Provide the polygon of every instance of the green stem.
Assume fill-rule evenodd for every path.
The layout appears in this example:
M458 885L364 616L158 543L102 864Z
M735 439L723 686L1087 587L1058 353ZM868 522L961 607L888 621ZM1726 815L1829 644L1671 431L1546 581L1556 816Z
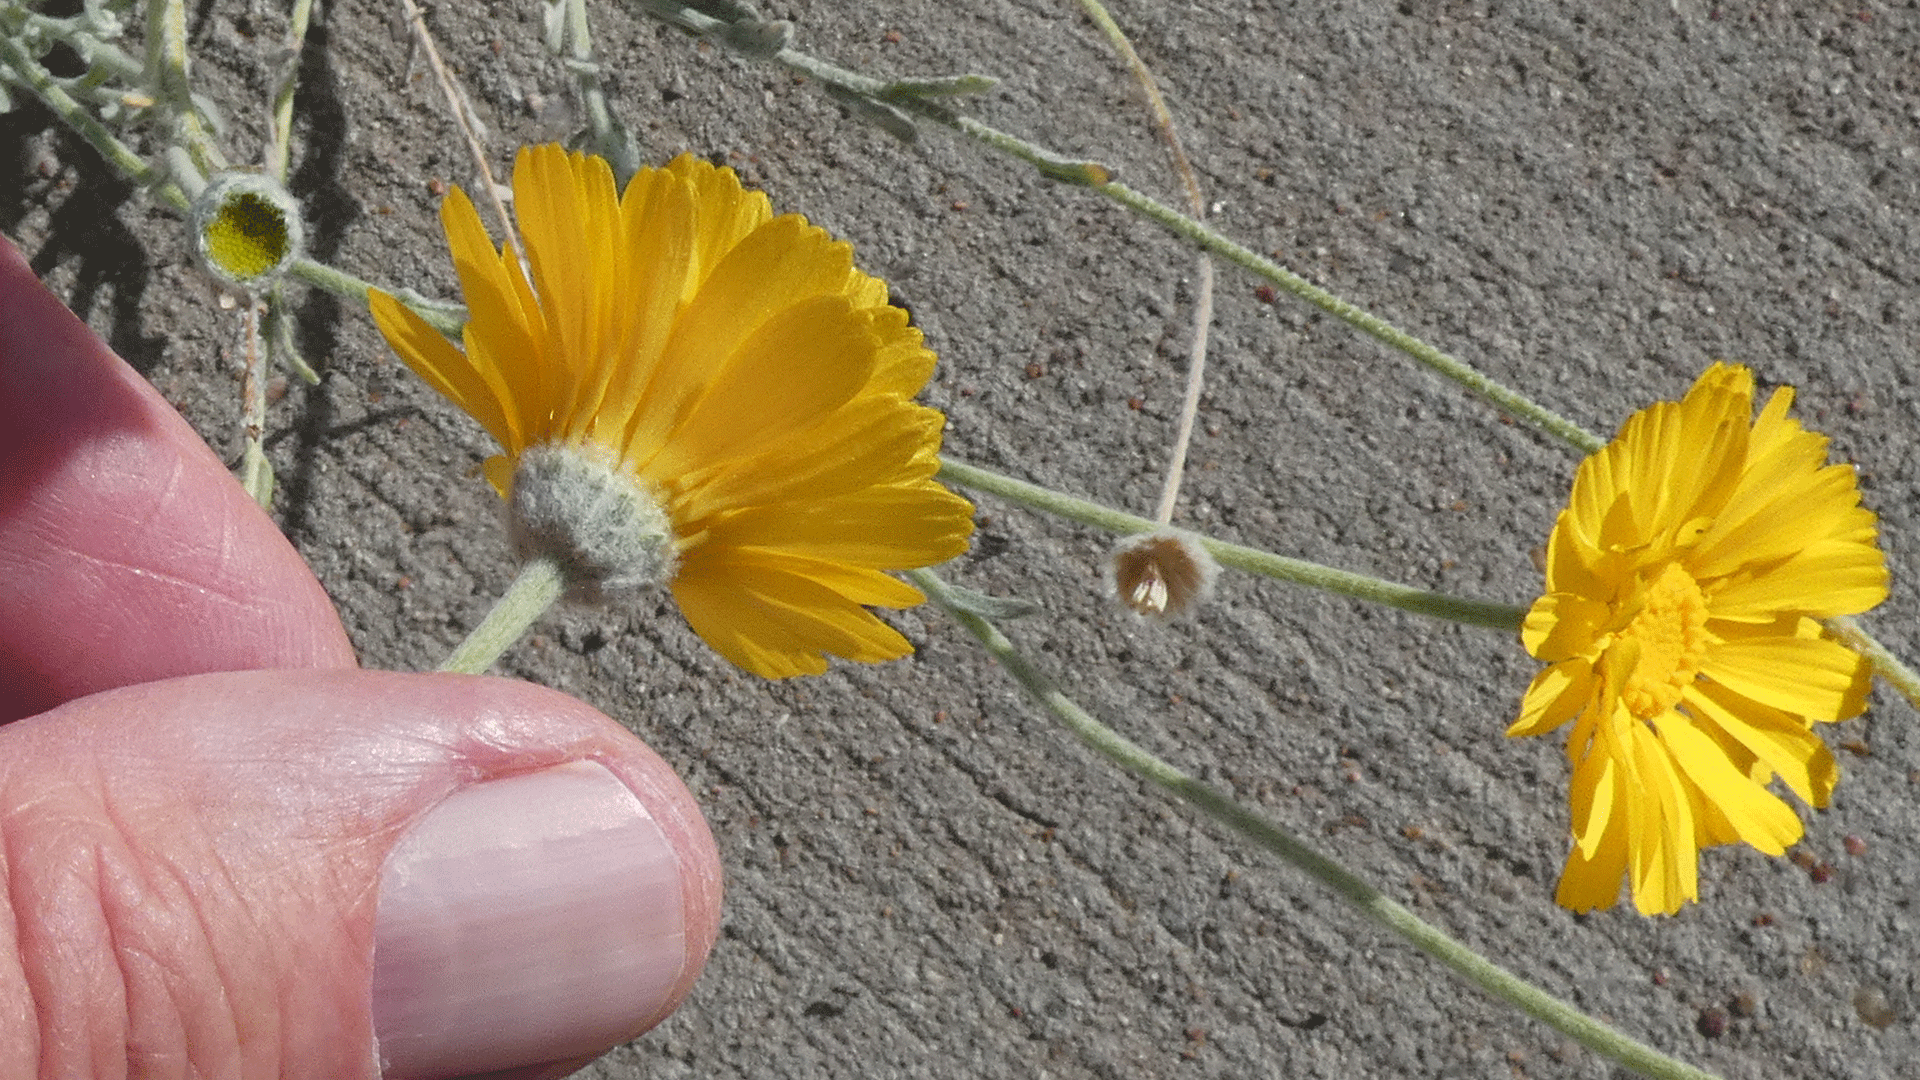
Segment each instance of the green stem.
M1556 412L1495 381L1468 364L1250 250L1204 224L1116 181L1091 185L1093 190L1182 238L1270 282L1412 358L1477 395L1514 417L1562 440L1587 455L1605 446L1606 440Z
M1096 163L1064 157L1027 140L992 127L928 97L887 92L890 85L790 48L779 51L774 60L835 88L949 127L987 146L1032 165L1051 178L1084 186L1152 221L1190 243L1239 266L1408 355L1514 416L1590 454L1606 442L1567 418L1488 377L1458 359L1265 258L1191 217L1111 179L1110 172ZM723 43L722 23L683 9L669 19ZM678 6L655 2L652 7Z
M336 295L355 301L359 306L365 306L370 290L377 286L354 275L304 257L294 261L288 268L288 273Z
M292 9L286 49L286 70L276 89L272 103L272 132L266 165L268 173L281 184L285 184L289 165L293 106L297 87L300 61L309 27L313 0L295 0Z
M1068 698L987 619L973 611L932 571L913 570L906 575L936 603L974 635L1035 702L1058 719L1087 746L1115 764L1182 799L1313 878L1363 914L1397 934L1469 982L1561 1032L1608 1059L1662 1080L1713 1080L1713 1075L1674 1059L1636 1041L1500 967L1420 918L1338 863L1300 841L1277 824L1169 764L1112 730Z
M1525 610L1509 605L1450 596L1214 539L1201 534L1195 538L1221 565L1438 618L1496 629L1517 631L1525 616ZM950 458L943 458L939 478L955 485L995 495L1030 508L1123 535L1150 532L1157 526L1150 520L1018 480Z
M365 308L370 290L377 287L364 279L307 258L300 258L290 265L288 273ZM392 295L441 332L458 341L467 320L466 309L460 305L423 298L407 289L395 290Z
M0 8L0 17L10 29L19 34L35 33L66 43L74 49L89 69L88 85L101 76L133 81L141 77L143 70L142 63L100 36L92 29L93 23L87 16L53 17L11 6ZM125 91L115 91L115 96L121 96Z
M187 152L200 175L210 175L227 169L227 162L209 134L192 99L190 75L191 54L188 48L184 0L150 0L147 6L145 71L150 92L172 125L169 135L174 144Z
M162 173L124 144L82 104L74 99L27 51L17 38L0 33L0 59L26 87L39 96L49 109L94 148L112 166L134 183L153 192L176 211L185 212L190 201L177 186L167 181Z
M440 666L439 670L471 674L482 674L537 621L560 597L565 587L559 565L551 558L540 556L529 560L483 620Z

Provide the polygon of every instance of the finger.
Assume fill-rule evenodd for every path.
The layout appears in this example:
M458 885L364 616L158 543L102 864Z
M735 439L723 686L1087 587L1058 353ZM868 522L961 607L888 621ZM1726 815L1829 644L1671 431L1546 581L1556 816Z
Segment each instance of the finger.
M509 680L370 672L280 671L195 676L94 694L0 731L0 1076L216 1075L271 1080L375 1078L383 1056L386 1080L463 1076L589 1058L657 1023L681 1000L703 962L718 925L718 858L692 797L658 757L604 715L550 690Z
M0 236L0 504L0 723L102 689L188 673L255 668L352 666L353 655L327 597L290 545L180 416L41 285L12 244Z

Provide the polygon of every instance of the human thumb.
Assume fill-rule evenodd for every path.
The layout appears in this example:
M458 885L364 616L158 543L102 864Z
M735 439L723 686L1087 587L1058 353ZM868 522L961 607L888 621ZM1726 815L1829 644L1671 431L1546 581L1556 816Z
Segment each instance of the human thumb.
M555 692L509 680L349 671L273 671L192 676L103 691L0 729L0 1055L0 1076L420 1080L500 1072L521 1077L561 1075L658 1022L678 1004L701 967L718 926L719 870L711 839L691 796L663 761L605 715Z

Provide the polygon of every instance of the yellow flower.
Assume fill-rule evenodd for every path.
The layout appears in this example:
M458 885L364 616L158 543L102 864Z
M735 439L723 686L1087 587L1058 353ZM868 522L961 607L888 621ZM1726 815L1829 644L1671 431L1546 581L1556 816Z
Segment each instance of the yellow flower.
M910 653L909 643L864 606L906 607L925 598L884 571L925 566L961 554L971 533L970 505L933 481L944 417L910 400L929 379L935 359L901 309L888 305L886 284L853 268L851 249L795 214L775 217L764 194L743 190L734 172L683 155L664 168L642 171L620 195L606 162L549 145L521 150L514 172L514 201L532 278L511 251L494 247L467 196L455 188L440 212L470 314L461 350L385 293L370 296L371 313L392 346L425 380L481 423L505 451L487 462L486 475L509 500L556 447L574 472L585 467L631 481L627 495L655 503L669 525L658 567L690 625L716 651L748 671L770 678L823 672L826 653L871 662Z
M1697 854L1704 847L1741 841L1776 856L1803 835L1798 816L1766 787L1777 774L1802 801L1824 808L1837 776L1836 764L1810 725L1852 717L1864 708L1870 672L1862 657L1824 635L1816 619L1865 611L1886 598L1887 575L1872 513L1861 507L1852 467L1826 464L1826 440L1787 417L1793 391L1781 387L1753 420L1753 382L1747 368L1715 363L1679 403L1660 402L1630 417L1612 442L1582 463L1549 542L1546 591L1527 615L1522 638L1532 655L1551 664L1533 679L1510 736L1539 734L1573 720L1569 741L1573 844L1555 898L1577 912L1614 904L1624 874L1641 913L1672 913L1698 896Z

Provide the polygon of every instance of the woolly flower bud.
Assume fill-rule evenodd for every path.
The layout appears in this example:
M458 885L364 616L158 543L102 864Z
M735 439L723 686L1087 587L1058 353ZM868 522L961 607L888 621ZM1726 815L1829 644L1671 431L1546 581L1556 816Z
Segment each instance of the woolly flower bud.
M1117 600L1141 615L1177 617L1209 595L1219 566L1196 538L1176 530L1164 528L1123 539L1112 554L1112 569Z
M610 451L591 443L549 443L527 449L518 456L508 507L511 535L517 552L524 560L543 555L556 561L574 599L598 604L615 595L640 591L672 580L677 566L670 518L641 480Z
M263 174L248 172L227 172L212 178L189 211L195 257L214 276L233 285L248 287L269 281L304 253L304 233L297 202L285 189Z

